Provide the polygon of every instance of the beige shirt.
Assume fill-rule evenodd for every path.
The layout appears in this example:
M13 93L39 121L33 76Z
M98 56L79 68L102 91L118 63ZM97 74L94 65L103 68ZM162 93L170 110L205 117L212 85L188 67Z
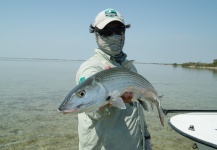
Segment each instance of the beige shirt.
M79 150L142 150L143 148L142 141L144 141L144 136L149 136L146 123L144 118L143 109L139 103L134 102L132 105L126 104L126 109L122 110L114 107L110 107L104 106L103 109L97 110L95 112L87 113L82 113L78 114L78 123L79 145ZM121 65L116 62L111 57L100 50L96 48L94 56L89 59L82 64L79 69L76 76L76 83L78 84L92 75L98 72L103 70L109 66L111 67L117 67L121 66L126 68L132 71L137 72L135 66L127 60L124 61Z

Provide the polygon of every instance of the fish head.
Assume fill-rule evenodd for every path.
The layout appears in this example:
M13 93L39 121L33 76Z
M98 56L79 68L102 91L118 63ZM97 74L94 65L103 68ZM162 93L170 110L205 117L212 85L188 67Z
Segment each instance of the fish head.
M104 104L105 104L106 100L107 96L108 98L108 93L104 86L99 82L96 82L96 80L94 78L90 77L78 85L73 89L71 90L62 103L59 107L59 111L62 112L87 112L91 110L95 110Z

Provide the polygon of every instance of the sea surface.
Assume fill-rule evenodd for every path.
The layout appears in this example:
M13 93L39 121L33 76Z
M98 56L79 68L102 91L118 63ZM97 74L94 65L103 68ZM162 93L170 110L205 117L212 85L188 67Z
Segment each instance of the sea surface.
M78 68L82 61L59 61L27 60L23 61L15 60L0 60L0 148L2 150L78 150L78 140L77 127L78 123L76 115L69 114L65 116L56 110L67 94L75 85L75 76ZM162 107L166 109L217 109L217 71L202 69L190 69L179 67L175 67L168 65L144 64L135 64L139 73L151 82L158 92L163 98L161 102ZM146 112L145 115L147 124L152 137L153 150L184 150L191 149L194 142L180 135L170 128L167 123L170 118L177 114L168 114L165 118L166 125L162 128L156 109L151 112Z

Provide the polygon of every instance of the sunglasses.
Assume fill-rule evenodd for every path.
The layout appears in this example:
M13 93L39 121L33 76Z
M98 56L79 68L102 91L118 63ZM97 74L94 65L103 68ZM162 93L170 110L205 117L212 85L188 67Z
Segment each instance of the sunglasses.
M95 33L96 32L101 36L110 36L115 33L115 34L119 35L123 35L125 33L126 27L124 26L120 26L118 27L107 27L103 29L95 29Z

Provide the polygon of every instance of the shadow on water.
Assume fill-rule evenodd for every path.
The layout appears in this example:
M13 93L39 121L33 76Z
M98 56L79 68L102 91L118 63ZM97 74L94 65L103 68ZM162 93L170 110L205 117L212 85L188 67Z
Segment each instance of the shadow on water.
M217 78L217 70L212 70L213 76L213 77Z

